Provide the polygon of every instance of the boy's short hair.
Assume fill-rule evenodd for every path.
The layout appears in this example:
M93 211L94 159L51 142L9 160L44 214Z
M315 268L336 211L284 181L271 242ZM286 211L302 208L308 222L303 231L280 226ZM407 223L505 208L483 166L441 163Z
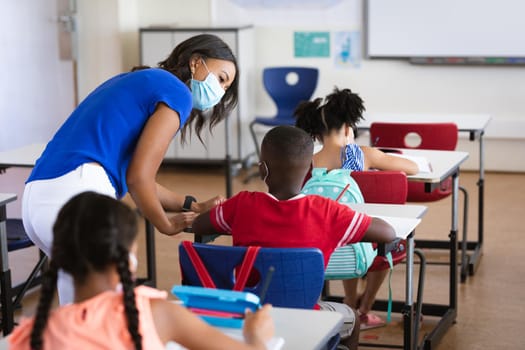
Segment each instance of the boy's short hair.
M306 161L310 163L312 158L314 145L311 136L301 129L293 126L284 125L275 127L268 132L263 139L261 147L267 155L276 161L286 162L297 161Z

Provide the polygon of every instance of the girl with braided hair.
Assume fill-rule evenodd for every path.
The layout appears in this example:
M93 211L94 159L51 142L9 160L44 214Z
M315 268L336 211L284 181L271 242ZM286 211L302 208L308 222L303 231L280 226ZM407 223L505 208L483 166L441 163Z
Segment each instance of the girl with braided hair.
M364 103L360 96L349 89L336 89L324 98L318 98L312 101L302 102L295 111L296 121L296 126L304 130L311 135L313 139L322 143L322 148L313 157L312 166L318 168L325 168L329 171L333 169L348 169L353 171L380 170L402 171L409 175L416 174L419 170L417 164L410 160L388 154L374 147L362 146L355 143L355 136L358 122L363 119ZM345 292L345 303L358 310L361 330L369 329L384 326L385 322L378 316L370 312L380 287L388 274L389 267L382 257L377 256L368 271L365 290L362 295L357 295L357 287L358 279L352 279L342 280ZM310 176L310 172L305 179L305 184Z
M164 349L169 341L189 349L265 349L265 343L273 334L273 323L269 313L271 306L267 305L255 313L247 312L244 327L245 343L234 340L207 324L182 306L166 300L168 293L144 286L134 287L133 275L137 267L136 249L137 225L135 212L123 203L108 196L91 192L84 192L70 199L60 211L53 227L54 238L49 269L44 277L37 312L35 318L23 320L10 336L10 349L16 350L65 349ZM73 276L75 290L74 303L51 310L56 288L57 273L60 268Z

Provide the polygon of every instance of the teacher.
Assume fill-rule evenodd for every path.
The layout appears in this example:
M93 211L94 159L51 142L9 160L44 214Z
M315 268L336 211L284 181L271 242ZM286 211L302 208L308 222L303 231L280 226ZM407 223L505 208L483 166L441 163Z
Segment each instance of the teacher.
M121 199L128 191L141 212L161 233L172 235L180 232L191 224L197 214L208 210L224 199L218 196L203 202L196 202L192 196L177 194L156 183L156 175L171 141L177 133L181 131L182 143L193 132L201 139L200 133L205 126L213 127L227 116L237 103L238 97L237 62L230 48L219 38L213 35L204 34L192 37L181 43L174 49L167 59L159 63L159 68L136 67L130 72L120 74L101 84L84 99L66 120L47 145L26 182L22 203L22 213L25 230L31 239L46 255L50 256L53 237L52 228L59 210L70 198L84 191L93 191ZM73 302L74 292L72 278L60 271L58 283L60 305Z

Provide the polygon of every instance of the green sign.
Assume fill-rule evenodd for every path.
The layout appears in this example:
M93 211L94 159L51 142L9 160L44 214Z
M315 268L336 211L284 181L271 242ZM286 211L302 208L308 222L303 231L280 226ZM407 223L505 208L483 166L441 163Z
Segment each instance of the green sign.
M295 57L330 57L330 32L294 32L294 51Z

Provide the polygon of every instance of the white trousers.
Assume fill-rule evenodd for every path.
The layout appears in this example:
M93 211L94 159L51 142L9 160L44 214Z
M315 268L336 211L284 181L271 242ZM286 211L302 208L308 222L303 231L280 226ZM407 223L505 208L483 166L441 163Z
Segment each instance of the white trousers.
M62 176L53 179L32 181L26 184L22 200L22 215L24 227L29 238L50 258L53 238L53 226L59 211L66 202L74 196L85 191L92 191L116 198L116 193L104 169L96 163L87 163ZM74 287L72 277L63 271L59 271L57 286L60 304L64 305L74 301Z

